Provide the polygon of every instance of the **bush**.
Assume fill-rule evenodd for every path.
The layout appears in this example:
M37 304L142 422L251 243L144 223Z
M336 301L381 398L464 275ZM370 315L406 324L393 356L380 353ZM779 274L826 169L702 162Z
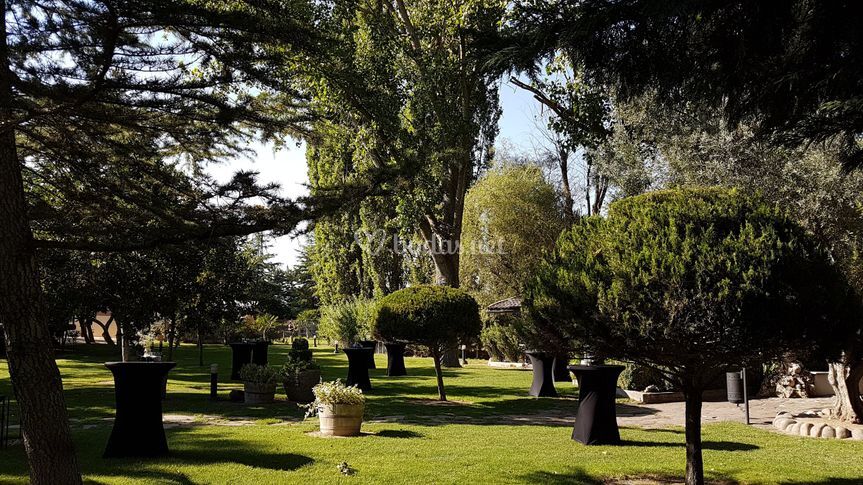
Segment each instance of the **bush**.
M660 391L673 391L673 387L662 373L649 367L635 364L627 364L624 370L621 374L619 380L620 387L627 390L643 391L650 386L655 386Z
M251 363L243 366L240 371L240 379L245 382L249 382L259 384L270 384L278 382L281 377L280 372L275 369L265 365L260 365Z
M418 344L426 347L433 358L438 381L439 399L446 400L440 365L440 360L446 348L476 338L480 333L482 327L477 302L463 290L444 286L421 285L403 289L390 294L380 300L374 326L374 334L381 340Z
M319 332L329 338L339 342L344 346L348 346L353 343L370 335L372 322L374 315L374 303L366 299L350 299L342 302L333 304L322 308Z
M521 360L525 349L523 348L520 327L523 323L519 317L511 316L497 316L487 319L484 324L480 337L483 347L490 355L494 360L516 362Z
M298 337L293 339L291 346L292 346L292 350L309 350L309 343L307 339L300 337Z
M300 372L308 370L319 370L320 366L312 359L306 359L293 354L289 354L281 369L281 375L286 379L296 379Z
M794 348L836 351L841 344L831 337L853 326L859 314L859 302L835 267L804 231L776 208L731 189L683 189L662 191L624 199L612 205L606 218L592 217L580 221L560 237L556 250L539 270L537 280L528 293L526 304L547 322L554 322L576 345L596 355L669 370L674 383L686 394L687 476L703 476L700 434L701 395L712 380L731 368L756 363Z

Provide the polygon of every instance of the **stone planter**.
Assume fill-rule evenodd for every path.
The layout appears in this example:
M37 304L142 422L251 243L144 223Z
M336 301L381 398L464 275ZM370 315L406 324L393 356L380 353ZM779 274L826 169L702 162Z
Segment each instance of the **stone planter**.
M318 409L318 413L320 421L320 434L323 436L359 436L363 418L364 405L351 405L336 404L322 406Z
M286 395L289 401L304 403L312 402L315 398L312 388L320 382L321 375L321 371L317 369L312 369L299 372L296 379L287 378L283 383Z
M260 404L273 403L276 389L276 382L265 384L249 382L244 382L244 392L245 398L244 402L247 404Z

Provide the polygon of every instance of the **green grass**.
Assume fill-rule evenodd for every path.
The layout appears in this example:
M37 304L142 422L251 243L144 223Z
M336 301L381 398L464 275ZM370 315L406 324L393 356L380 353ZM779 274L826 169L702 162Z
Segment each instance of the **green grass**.
M172 372L164 412L224 418L250 418L254 425L238 426L198 425L168 429L172 457L158 460L105 460L101 458L113 416L113 386L110 374L100 363L114 359L107 347L79 348L58 361L63 375L76 443L86 479L94 483L415 483L600 483L609 478L648 476L670 478L682 476L684 457L682 429L647 430L622 428L623 446L586 447L570 440L571 425L565 422L545 422L543 416L574 413L577 391L567 384L559 385L563 399L535 399L526 397L531 373L517 370L494 370L477 361L462 369L447 370L445 380L452 405L435 404L436 388L430 359L407 359L409 377L391 378L384 377L385 356L378 356L363 429L368 435L355 438L318 438L307 433L316 429L316 420L301 421L302 410L282 400L266 407L208 401L209 369L198 367L195 347L183 347L177 355L178 366ZM795 438L728 423L704 426L705 466L708 478L747 483L863 483L863 443ZM25 483L28 470L21 445L0 451L0 482ZM222 395L241 385L228 382L230 351L222 346L207 346L205 361L219 363ZM347 373L345 355L321 349L314 354L324 367L324 378L342 377ZM288 348L280 345L270 348L271 363L281 363ZM0 364L0 393L8 393L9 382L5 362ZM357 471L355 476L343 477L336 466L344 460Z

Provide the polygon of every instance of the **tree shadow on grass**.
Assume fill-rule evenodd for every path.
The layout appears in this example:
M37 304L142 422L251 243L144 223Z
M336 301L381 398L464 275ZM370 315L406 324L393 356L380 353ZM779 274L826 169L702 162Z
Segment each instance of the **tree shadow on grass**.
M724 441L702 441L702 448L705 450L720 451L753 451L761 448L759 446L747 443L743 443ZM685 443L681 442L659 442L649 441L621 440L620 446L645 447L664 447L681 448L685 447Z
M605 481L590 475L580 468L572 468L563 473L558 473L543 471L536 471L520 477L525 483L560 484L575 485L603 485Z
M313 458L299 454L274 452L251 443L227 438L218 432L197 432L187 437L182 436L190 428L176 428L168 431L168 440L171 452L167 456L158 458L119 458L105 459L101 457L102 447L95 444L105 442L108 436L106 432L87 433L88 446L82 457L87 470L97 470L101 473L133 477L139 475L143 478L163 478L170 483L189 483L185 475L157 477L168 472L148 469L147 464L170 465L178 467L193 466L206 466L220 464L238 464L250 467L286 472L293 471L313 463Z
M605 485L621 483L629 483L633 481L643 481L647 483L664 484L679 484L683 483L682 477L658 474L644 474L624 477L618 480L598 477L591 475L580 468L571 468L565 472L558 473L543 471L533 472L520 477L525 483L538 483L554 485L558 484L581 485ZM704 481L709 485L734 485L740 482L721 475Z
M391 438L410 439L413 438L421 438L425 436L420 433L409 430L394 430L390 429L388 430L382 430L377 432L376 436L380 437Z

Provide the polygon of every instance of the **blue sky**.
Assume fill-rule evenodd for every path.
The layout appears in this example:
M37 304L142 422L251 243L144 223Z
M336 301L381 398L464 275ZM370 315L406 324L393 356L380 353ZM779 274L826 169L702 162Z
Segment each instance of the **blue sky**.
M208 171L219 181L227 181L236 170L253 170L260 173L260 181L264 183L274 182L281 186L282 196L295 197L307 194L308 175L305 160L305 146L296 147L293 143L288 148L275 151L272 146L256 145L252 147L257 153L257 158L235 160L228 163L209 167ZM508 83L502 83L500 90L500 99L503 112L499 122L500 128L498 144L505 141L519 149L529 150L532 145L531 141L536 132L534 117L538 110L538 104L530 94ZM282 236L271 242L270 250L275 256L275 261L291 266L296 262L299 249L303 243L303 236Z

